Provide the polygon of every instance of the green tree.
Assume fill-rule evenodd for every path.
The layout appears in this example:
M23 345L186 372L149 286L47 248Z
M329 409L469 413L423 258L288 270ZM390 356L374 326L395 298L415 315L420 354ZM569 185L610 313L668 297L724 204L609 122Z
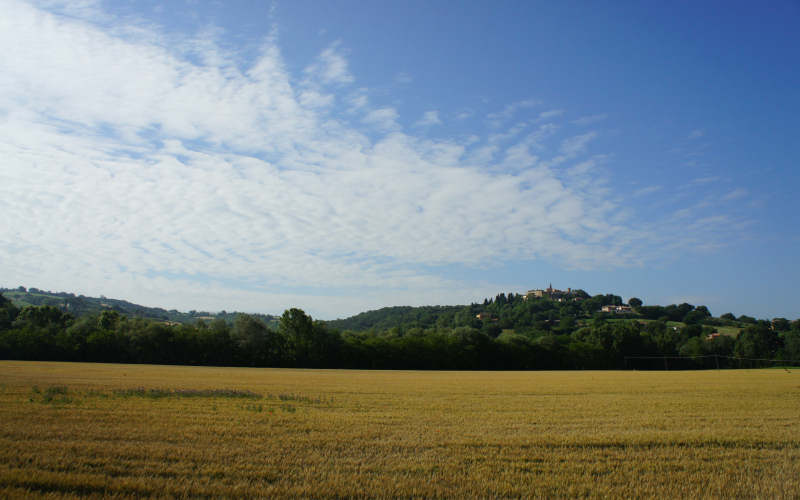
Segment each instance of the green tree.
M45 328L56 329L63 328L73 319L71 315L63 312L53 306L26 306L21 309L15 320L14 324L16 327L29 328Z
M781 357L786 359L800 361L800 331L792 330L793 331L788 331L781 334L784 347Z
M120 314L116 311L112 310L107 310L100 313L98 320L98 326L103 329L108 330L112 330L116 328L121 318Z
M666 316L665 308L661 306L640 306L638 312L643 316L648 319L658 320Z
M233 341L231 338L229 325L222 318L216 318L207 325L200 320L196 325L198 349L200 353L200 362L204 364L217 364L224 365L233 363L235 360L234 352L236 349Z
M241 361L254 366L280 366L283 362L286 355L286 337L280 333L270 330L262 321L248 314L239 314L235 320L231 338L237 348Z
M698 325L702 323L707 317L707 316L700 311L694 310L689 312L683 317L682 321L688 325Z
M683 339L688 339L694 337L699 337L703 335L703 327L698 324L689 324L680 330Z
M279 323L279 332L287 338L296 358L301 364L308 360L313 340L313 319L302 310L295 307L285 311L281 317Z
M12 301L6 298L0 293L0 331L2 331L10 328L19 313L19 309L14 305Z
M762 325L749 326L739 333L734 347L734 351L737 356L748 358L772 358L775 353L781 346L781 340L777 333Z
M643 333L649 340L649 342L655 346L657 353L667 355L677 354L679 346L682 340L681 332L675 328L667 326L665 322L661 321L653 321L646 324L643 328Z
M700 337L692 337L687 340L679 349L679 354L682 356L701 356L706 354L705 347L705 340Z
M785 318L776 318L772 320L772 324L773 328L777 331L788 331L791 329L791 325L789 321Z
M695 311L697 311L704 315L707 318L713 317L710 311L706 306L702 305L695 307Z
M709 354L715 354L721 356L728 356L733 354L735 342L734 338L726 335L722 335L706 341L706 352Z
M279 321L279 332L286 337L295 357L295 366L316 367L324 367L331 366L336 361L341 345L341 336L336 332L328 330L324 322L315 321L301 309L293 308L284 312ZM435 321L431 318L425 321Z
M757 320L753 317L745 315L742 315L738 317L738 321L744 323L752 324L756 324Z

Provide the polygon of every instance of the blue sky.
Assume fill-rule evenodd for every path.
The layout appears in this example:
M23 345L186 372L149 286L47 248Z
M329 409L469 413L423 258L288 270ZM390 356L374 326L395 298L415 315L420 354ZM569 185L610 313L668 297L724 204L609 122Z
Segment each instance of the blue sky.
M648 304L688 303L707 305L715 315L729 312L765 317L799 318L798 147L800 8L796 2L745 3L727 2L200 2L26 2L2 0L0 85L0 284L116 297L169 308L277 313L296 306L326 320L388 305L464 304L497 294L555 285L642 298Z

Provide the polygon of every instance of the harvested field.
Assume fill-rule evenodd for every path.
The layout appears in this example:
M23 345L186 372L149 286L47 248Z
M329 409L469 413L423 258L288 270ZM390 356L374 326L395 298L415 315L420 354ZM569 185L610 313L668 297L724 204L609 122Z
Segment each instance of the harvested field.
M665 372L432 372L256 369L1 361L0 366L0 496L195 497L566 497L742 497L797 498L800 494L800 371L768 370Z

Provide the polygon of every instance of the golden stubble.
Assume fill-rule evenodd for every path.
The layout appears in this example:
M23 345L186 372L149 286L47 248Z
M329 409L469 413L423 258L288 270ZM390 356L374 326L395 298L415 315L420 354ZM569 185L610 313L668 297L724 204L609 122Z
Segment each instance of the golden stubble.
M797 498L800 494L800 372L766 370L667 372L453 372L302 370L24 362L0 361L0 496L97 497L452 497L732 497ZM181 392L212 389L255 392L263 397L181 397ZM44 394L52 387L68 388L48 401ZM146 397L149 389L161 390L165 397ZM141 388L141 396L122 395Z

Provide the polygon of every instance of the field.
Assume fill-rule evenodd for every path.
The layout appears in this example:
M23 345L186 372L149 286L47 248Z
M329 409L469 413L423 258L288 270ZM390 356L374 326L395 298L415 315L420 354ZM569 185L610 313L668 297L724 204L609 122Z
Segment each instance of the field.
M386 372L183 367L0 361L0 497L144 496L353 497L725 497L800 498L800 371L768 370L669 372Z
M736 338L741 331L743 329L738 327L732 326L716 326L716 331L722 335L730 336Z

